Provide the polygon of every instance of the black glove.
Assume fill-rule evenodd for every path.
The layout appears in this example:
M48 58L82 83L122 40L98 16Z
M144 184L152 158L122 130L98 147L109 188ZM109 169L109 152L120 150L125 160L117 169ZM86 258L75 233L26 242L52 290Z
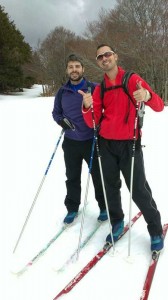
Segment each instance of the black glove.
M66 130L66 129L70 129L74 130L75 128L73 124L66 118L62 118L64 119L60 120L59 124L62 128Z

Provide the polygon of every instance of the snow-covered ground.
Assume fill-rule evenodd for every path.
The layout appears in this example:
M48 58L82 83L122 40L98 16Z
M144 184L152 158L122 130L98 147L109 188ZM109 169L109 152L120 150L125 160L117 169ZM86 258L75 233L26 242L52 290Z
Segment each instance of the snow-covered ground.
M61 132L61 128L55 123L52 117L52 112L54 97L45 98L39 96L42 91L41 86L35 85L32 89L13 95L0 96L0 215L0 235L1 239L0 254L1 261L0 274L1 281L0 288L0 298L4 300L52 300L57 294L103 246L106 236L109 232L109 223L103 224L89 243L80 253L78 261L70 264L63 272L57 274L56 269L62 265L78 246L81 221L81 215L72 226L57 239L40 259L23 274L19 277L12 273L20 266L24 266L42 249L61 228L66 211L64 204L65 191L65 171L61 141L30 216L14 255L13 250L45 172ZM100 300L106 298L118 300L136 300L140 298L150 258L150 243L145 221L142 216L131 229L131 254L128 260L128 233L116 244L115 253L111 250L71 291L61 298L74 300L93 299ZM162 223L168 223L167 175L168 169L168 109L166 106L163 112L157 113L146 107L143 131L143 137L145 165L147 178L152 189L154 198L162 215ZM167 291L167 278L166 273L168 266L168 235L165 241L165 248L160 257L150 293L149 300L157 300L166 299ZM90 181L83 235L83 240L96 223L99 211L94 196L92 182ZM123 180L122 199L126 223L129 218L129 195ZM88 173L88 168L84 163L82 177L82 197L81 210L83 205ZM132 208L132 217L139 211L133 203Z

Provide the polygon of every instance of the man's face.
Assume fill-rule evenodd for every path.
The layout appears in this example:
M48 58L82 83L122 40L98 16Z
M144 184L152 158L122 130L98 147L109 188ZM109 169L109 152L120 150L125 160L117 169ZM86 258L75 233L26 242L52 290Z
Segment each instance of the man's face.
M97 54L96 58L98 66L106 72L110 71L117 66L117 60L118 56L107 46L103 46L97 50Z
M77 84L79 82L80 82L83 77L84 72L84 68L82 66L80 62L76 61L69 61L67 67L66 72L68 76L72 83L73 82Z

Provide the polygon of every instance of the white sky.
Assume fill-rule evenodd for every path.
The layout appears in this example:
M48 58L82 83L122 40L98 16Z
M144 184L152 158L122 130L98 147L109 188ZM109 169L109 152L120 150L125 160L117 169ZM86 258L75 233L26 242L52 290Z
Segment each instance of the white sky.
M43 40L47 35L51 31L57 26L62 26L74 32L79 35L83 33L86 27L86 21L92 21L97 19L99 12L101 8L109 9L113 9L115 4L116 4L116 0L64 0L11 0L1 0L0 5L5 7L5 10L14 22L16 26L21 32L25 37L25 41L29 43L32 47L36 47L39 40Z
M15 245L50 159L61 132L60 128L54 121L51 114L55 97L44 98L38 97L42 90L40 86L35 87L14 96L8 95L4 96L0 95L0 136L1 140L0 155L0 233L1 240L0 253L0 299L7 300L11 299L18 300L52 300L56 295L88 262L101 248L109 231L108 223L104 224L85 248L81 250L78 262L70 264L63 273L57 274L56 269L62 265L78 246L81 219L78 217L75 224L56 241L41 258L22 275L18 277L10 272L24 266L46 245L62 226L62 221L66 213L64 204L65 190L65 171L61 141L47 175L15 254L11 254ZM128 233L116 245L115 256L113 257L108 254L65 296L65 300L101 300L105 298L120 300L139 300L150 259L150 241L144 220L142 216L132 228L131 235L131 257L132 263L127 259L128 253ZM148 108L146 110L144 123L142 144L146 146L143 150L144 154L146 174L155 199L162 216L162 223L168 223L167 177L168 165L168 137L167 133L168 123L168 106L163 112L157 113ZM164 250L160 257L151 289L149 300L165 299L163 295L167 295L167 277L165 273L168 268L168 232ZM96 223L99 210L94 197L92 182L90 182L87 207L83 233L83 239L87 236ZM128 223L129 205L129 194L122 179L122 202L125 215L125 223ZM84 163L82 175L82 210L88 174L88 169ZM132 215L139 211L133 202Z

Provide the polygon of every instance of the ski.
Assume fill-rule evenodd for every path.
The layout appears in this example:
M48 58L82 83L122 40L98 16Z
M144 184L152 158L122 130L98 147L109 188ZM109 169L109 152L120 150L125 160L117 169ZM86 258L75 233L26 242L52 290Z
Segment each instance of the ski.
M80 246L80 250L83 249L92 238L98 230L102 224L106 223L104 222L97 222L97 225L95 227L90 233L84 240L81 244ZM60 268L56 270L53 268L55 272L60 272L64 271L67 266L72 262L73 262L73 260L77 254L78 253L78 249L76 250L75 250L67 260Z
M147 273L143 288L142 294L140 300L147 300L149 295L150 290L152 283L156 268L160 255L161 252L153 251L152 253L152 257L150 263ZM163 227L163 234L164 238L165 238L168 228L168 224L165 224Z
M25 266L18 271L12 273L14 273L14 274L19 276L20 275L21 275L31 267L43 254L44 256L44 254L48 249L57 239L64 231L70 227L70 226L63 225L54 237L39 251Z
M103 247L88 263L66 286L66 287L61 290L55 297L53 300L55 300L62 296L62 295L66 294L71 291L76 284L91 270L110 249L112 246L112 244L106 243ZM135 223L138 219L139 219L142 214L140 211L139 213L132 218L131 223L131 228ZM117 241L129 230L129 224L128 224L126 225L125 225L123 233L120 235Z
M60 236L64 231L68 229L73 225L75 224L75 219L74 222L70 224L64 224L53 238L38 252L25 266L18 271L13 271L12 273L19 276L20 275L21 275L29 269L39 258L45 254L45 253L49 248ZM79 211L78 216L78 218L81 214L81 211Z

